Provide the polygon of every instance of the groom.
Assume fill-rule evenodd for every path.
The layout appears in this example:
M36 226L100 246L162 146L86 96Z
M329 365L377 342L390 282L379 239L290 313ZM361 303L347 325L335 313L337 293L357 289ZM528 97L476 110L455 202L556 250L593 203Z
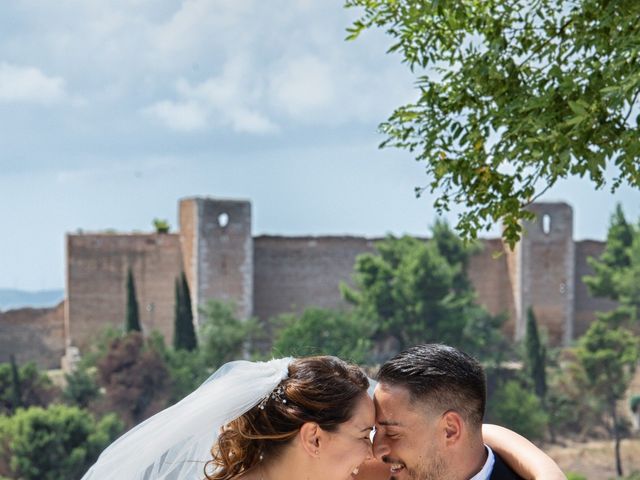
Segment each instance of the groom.
M376 410L376 431L373 448L375 456L390 466L391 479L430 480L434 479L471 480L521 479L505 463L484 444L481 430L485 407L486 385L483 369L475 359L452 347L436 344L425 344L410 348L383 364L378 373L378 383L374 395Z

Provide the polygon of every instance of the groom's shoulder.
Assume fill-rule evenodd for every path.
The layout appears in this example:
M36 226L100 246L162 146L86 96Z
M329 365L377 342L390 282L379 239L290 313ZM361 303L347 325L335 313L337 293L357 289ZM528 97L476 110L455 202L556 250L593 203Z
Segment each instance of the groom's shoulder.
M499 455L494 452L495 460L494 466L489 480L524 480L516 473L501 459Z

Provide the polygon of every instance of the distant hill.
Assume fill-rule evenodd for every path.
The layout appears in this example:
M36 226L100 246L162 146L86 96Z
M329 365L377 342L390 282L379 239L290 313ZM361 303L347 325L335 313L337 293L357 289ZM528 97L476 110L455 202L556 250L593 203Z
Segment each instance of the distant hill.
M36 308L51 307L57 305L64 297L64 289L35 291L26 291L11 289L4 289L0 288L0 311L28 307Z

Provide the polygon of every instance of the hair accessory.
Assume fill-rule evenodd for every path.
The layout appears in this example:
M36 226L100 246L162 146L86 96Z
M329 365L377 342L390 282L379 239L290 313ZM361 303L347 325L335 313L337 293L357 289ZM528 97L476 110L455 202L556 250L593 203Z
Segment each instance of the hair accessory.
M279 386L269 394L268 394L260 401L259 408L264 411L265 406L269 400L269 399L273 399L282 403L285 404L288 402L284 395L284 390L282 386Z

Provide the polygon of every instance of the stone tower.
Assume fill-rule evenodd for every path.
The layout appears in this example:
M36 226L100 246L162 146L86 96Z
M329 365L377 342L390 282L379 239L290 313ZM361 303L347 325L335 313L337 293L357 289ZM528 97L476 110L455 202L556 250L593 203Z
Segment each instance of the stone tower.
M537 215L533 221L523 223L524 235L509 259L510 275L513 282L516 323L515 329L516 339L522 339L526 332L527 309L533 307L539 325L546 327L552 344L568 344L573 337L574 299L575 293L575 248L573 238L573 210L567 203L535 203L528 208Z
M253 295L253 244L251 224L251 203L245 200L220 200L211 198L195 197L181 200L179 206L180 238L185 272L190 288L196 324L198 324L197 306L201 306L211 299L234 302L237 307L237 313L240 318L247 318L252 315Z

